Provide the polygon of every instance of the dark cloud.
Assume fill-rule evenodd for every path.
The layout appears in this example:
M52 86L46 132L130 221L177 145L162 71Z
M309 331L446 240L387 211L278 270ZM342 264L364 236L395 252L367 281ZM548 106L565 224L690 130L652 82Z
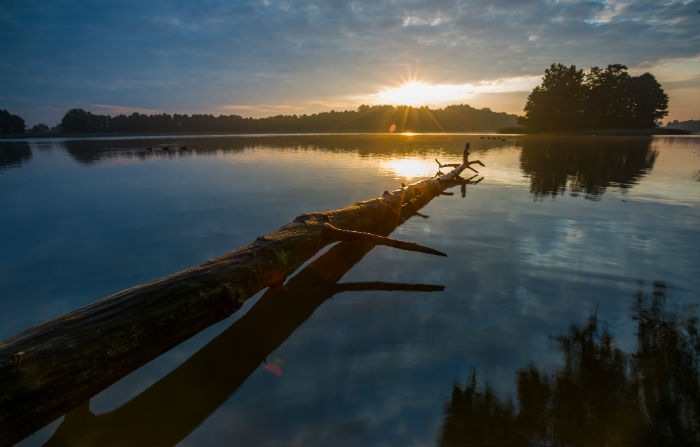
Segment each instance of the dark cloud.
M334 100L371 92L413 74L436 82L457 84L506 77L538 74L553 61L585 67L618 62L633 66L652 66L662 60L698 57L697 3L678 1L524 1L502 0L488 2L434 1L325 1L289 2L264 0L245 2L208 1L204 2L140 1L109 3L95 1L5 2L0 15L0 37L4 43L0 60L0 102L34 122L39 113L28 101L38 101L67 108L80 102L182 111L217 110L227 104L305 104L309 100Z

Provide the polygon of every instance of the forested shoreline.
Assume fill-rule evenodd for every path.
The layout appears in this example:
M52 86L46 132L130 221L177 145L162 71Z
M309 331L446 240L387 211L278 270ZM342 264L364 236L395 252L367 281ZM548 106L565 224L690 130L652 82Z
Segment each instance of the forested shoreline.
M35 135L50 134L135 134L158 133L297 133L320 132L434 132L491 131L514 125L517 121L517 115L491 111L487 108L477 109L467 105L452 105L439 109L431 109L427 107L395 106L372 106L362 105L357 110L325 112L307 115L279 115L259 118L243 117L239 115L188 114L156 114L148 115L137 113L113 116L97 114L81 109L72 109L67 112L58 126L51 128L42 124L31 129L30 133ZM6 133L20 134L17 130L21 126L15 125L15 131Z

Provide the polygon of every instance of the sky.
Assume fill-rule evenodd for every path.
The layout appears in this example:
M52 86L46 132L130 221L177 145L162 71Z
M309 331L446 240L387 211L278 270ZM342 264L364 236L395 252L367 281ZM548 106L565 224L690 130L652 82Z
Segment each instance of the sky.
M448 104L462 104L522 115L528 93L541 81L544 69L556 62L585 69L616 63L628 65L631 74L653 73L670 98L668 116L663 121L700 119L700 1L612 0L581 1L573 0L410 1L392 0L244 1L76 0L68 1L0 0L0 108L23 117L29 126L39 123L57 124L69 108L80 108L97 113L189 113L236 114L253 117L356 109L359 105L410 103L439 107Z

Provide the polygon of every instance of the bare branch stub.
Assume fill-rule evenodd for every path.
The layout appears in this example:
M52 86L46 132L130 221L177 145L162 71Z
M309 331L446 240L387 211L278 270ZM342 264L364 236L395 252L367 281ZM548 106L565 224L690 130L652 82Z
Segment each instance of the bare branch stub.
M359 241L379 245L383 245L409 251L413 251L440 256L446 256L448 255L440 251L411 242L404 241L369 233L356 231L339 229L328 223L323 225L329 230L337 240L346 241Z

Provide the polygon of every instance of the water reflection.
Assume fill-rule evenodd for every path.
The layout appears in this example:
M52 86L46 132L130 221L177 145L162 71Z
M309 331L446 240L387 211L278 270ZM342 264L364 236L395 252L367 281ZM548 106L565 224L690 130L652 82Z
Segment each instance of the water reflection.
M632 317L637 323L637 352L626 353L616 347L614 338L593 314L584 326L571 325L569 333L555 337L564 360L564 366L550 376L533 365L516 372L517 404L497 398L486 383L484 390L477 386L475 372L464 388L454 387L450 401L446 407L439 442L443 445L700 445L700 392L698 362L700 358L700 342L697 316L683 318L666 309L666 285L656 281L651 296L638 293Z
M318 135L266 135L203 137L166 137L155 139L67 140L62 143L72 158L82 164L87 165L119 158L131 160L144 160L156 158L168 158L196 156L210 156L230 152L235 152L263 147L284 150L322 150L326 152L353 152L361 156L391 154L403 154L420 157L430 153L441 152L461 155L465 140L471 140L475 151L483 151L506 145L501 141L477 140L475 135L419 135L347 134L320 134ZM432 175L434 166L432 159L429 164L431 170L428 175ZM418 176L413 168L410 176ZM420 175L425 174L424 169L420 168Z
M533 137L523 138L520 160L521 171L530 178L530 190L538 198L561 195L567 192L573 196L584 194L585 198L596 200L603 194L608 186L614 186L624 189L629 188L636 183L651 170L658 154L651 146L652 137L619 138L571 137Z
M330 135L259 135L255 136L182 138L91 140L69 140L64 142L66 150L74 160L85 165L117 159L140 160L197 156L212 156L229 152L238 152L262 147L283 150L322 150L326 152L352 152L361 156L378 155L409 155L413 158L387 161L387 168L401 176L409 178L428 175L433 168L432 160L423 160L428 155L438 153L453 155L460 154L465 140L471 140L475 152L485 152L513 146L520 149L520 171L530 179L530 190L537 198L552 197L567 193L573 196L583 195L586 199L597 200L611 186L627 189L636 184L653 169L658 153L652 146L652 137L539 136L515 137L492 139L470 135L386 135L336 134Z
M232 395L261 364L267 362L269 355L276 349L326 301L335 295L347 291L418 291L425 292L442 291L445 287L438 285L373 282L337 283L341 278L373 248L371 244L343 242L335 246L307 266L282 287L269 289L247 313L171 373L119 408L106 414L95 415L89 410L89 400L68 414L46 445L144 444L173 445L181 441ZM426 195L405 209L401 217L406 220L433 198ZM388 235L398 225L395 221L378 223L376 234Z
M524 177L520 156L543 152L520 136L506 141L461 135L370 136L322 135L277 137L180 137L103 141L72 145L62 142L31 142L32 160L0 177L4 187L2 220L6 236L0 243L0 286L6 335L83 305L98 297L197 263L254 239L262 228L273 229L303 211L332 208L365 199L407 181L386 170L383 160L405 158L449 162L461 157L464 141L469 141L486 165L487 183L470 192L468 207L448 198L431 203L425 213L432 217L403 226L398 237L450 249L446 263L430 263L384 250L374 250L344 277L346 282L369 279L446 284L445 293L389 295L366 293L340 296L318 308L267 360L270 365L278 354L288 362L281 380L257 366L241 387L217 390L221 397L235 393L182 442L259 444L344 442L365 445L382 443L431 444L440 430L442 405L455 377L467 378L469 364L480 365L498 397L515 391L513 372L533 360L541 373L557 354L547 349L547 336L572 321L582 323L598 301L600 318L610 322L618 347L631 345L635 323L625 318L637 278L662 277L678 286L673 299L698 299L698 191L696 180L699 139L654 138L649 149L633 150L655 156L652 172L641 171L626 201L534 200L528 189L535 173L547 179L548 172L530 170ZM64 427L76 427L70 439L88 439L88 421L102 421L124 402L181 364L182 359L211 339L213 331L183 349L174 350L92 400L92 411L73 412ZM224 388L227 377L217 379L220 363L202 364L157 396L172 395L164 404L133 411L146 417L128 422L149 431L149 417L161 417L160 425L195 425L194 418L175 416L187 404L189 383L216 382ZM623 138L584 137L617 152ZM42 444L56 429L54 424L23 444ZM229 341L226 351L217 351L219 363L245 342ZM117 428L105 428L91 439L107 439ZM591 182L607 187L608 175Z
M18 167L31 160L32 156L31 150L28 143L24 142L0 142L0 173L5 170L14 167Z
M140 160L142 161L157 158L170 158L190 156L194 153L201 155L212 155L218 153L218 146L203 144L194 152L183 141L173 140L68 140L63 142L65 149L72 158L79 163L85 165L116 159ZM237 149L242 150L242 147Z

